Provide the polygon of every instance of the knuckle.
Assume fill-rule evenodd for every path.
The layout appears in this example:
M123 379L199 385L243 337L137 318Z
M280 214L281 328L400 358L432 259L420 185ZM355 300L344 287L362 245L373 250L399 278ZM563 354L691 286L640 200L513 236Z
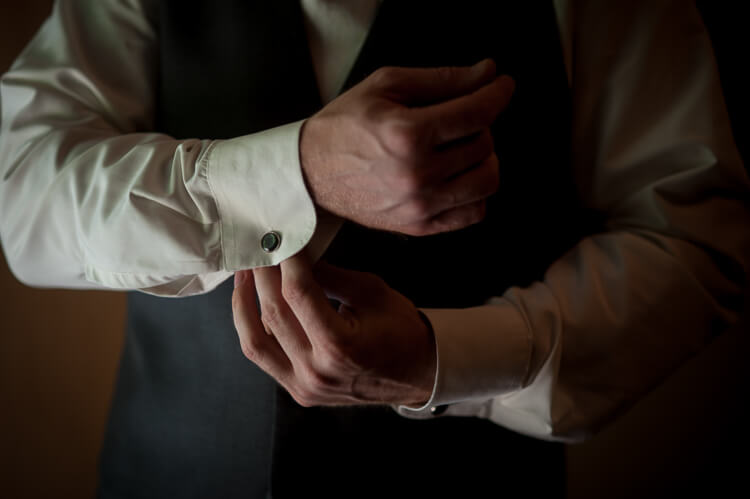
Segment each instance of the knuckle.
M361 275L363 280L367 283L369 287L372 287L378 289L384 289L387 285L383 278L375 273L367 272L363 272Z
M351 357L349 353L345 347L341 345L330 345L319 353L318 360L319 370L315 370L312 374L311 379L316 383L318 387L330 387L332 380L331 375L343 375L344 371L353 365ZM324 375L321 373L329 373L329 375Z
M307 364L300 367L294 389L294 393L303 401L310 404L316 404L325 397L326 394L330 392L334 384L332 377L323 373L323 371L310 364Z
M285 301L291 305L295 305L300 303L304 300L306 296L310 294L312 286L310 282L296 277L287 277L282 279L281 294Z
M448 231L456 229L461 228L461 226L454 227L449 219L442 218L438 220L433 220L428 223L421 224L418 229L420 233L416 233L416 229L414 235L419 236L425 236L437 234Z
M265 346L265 342L261 339L261 335L265 335L265 332L256 332L256 334L249 335L247 339L243 342L246 350L250 353L257 357L264 351Z
M439 217L431 221L429 225L429 230L433 233L447 232L457 230L468 227L477 223L484 219L486 212L486 201L477 201L477 202L454 209Z
M415 124L406 120L395 118L390 121L385 127L383 133L383 141L387 151L396 156L411 161L416 160L419 154L419 133Z
M293 399L301 406L306 408L313 407L316 405L315 397L303 388L297 388L292 390L288 390Z
M411 222L419 222L424 221L430 217L431 213L431 206L428 200L422 197L411 200L404 208L404 214L406 219Z
M393 66L383 66L374 71L368 78L369 81L375 85L381 87L387 87L397 81L399 73L398 68Z
M256 337L250 336L251 337L240 342L240 346L242 353L246 359L258 365L262 364L265 356L264 347L262 343Z
M309 391L314 394L323 394L331 387L331 378L323 374L322 370L314 369L309 369L305 376L306 376L306 383Z
M480 201L457 209L448 217L442 222L441 230L448 231L464 228L479 222L484 218L486 204L482 201Z
M381 277L373 273L363 273L363 285L367 291L367 295L375 299L386 295L389 291L391 289L387 282ZM351 351L347 350L350 359L355 357L359 358L355 349Z
M299 405L305 408L309 408L317 406L316 405L316 404L310 400L303 398L295 397L295 399Z
M246 358L252 362L256 363L259 356L258 351L246 341L242 341L240 345L241 346L241 350L243 354Z
M420 237L434 234L439 231L434 229L432 224L425 221L426 222L421 222L410 225L404 232L406 234L411 236Z
M272 328L280 323L281 317L281 311L279 306L275 302L268 300L261 300L260 315L261 320L264 325L268 327Z

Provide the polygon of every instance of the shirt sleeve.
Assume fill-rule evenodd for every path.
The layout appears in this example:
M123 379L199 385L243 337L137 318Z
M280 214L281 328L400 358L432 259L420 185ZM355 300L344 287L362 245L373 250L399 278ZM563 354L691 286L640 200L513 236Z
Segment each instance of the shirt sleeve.
M574 162L582 198L589 207L607 215L606 231L584 239L549 268L543 280L525 288L514 288L482 307L460 310L424 310L434 326L437 343L438 369L432 398L423 408L397 408L405 416L427 418L436 413L484 417L513 430L539 438L570 441L584 439L628 408L739 317L750 264L750 185L732 136L710 42L693 3L667 0L652 2L576 2L564 18L576 23L560 30L572 34L562 45L574 48L568 55L574 100Z
M299 162L298 141L301 122L230 140L216 141L208 137L180 140L154 132L154 107L158 57L154 10L157 2L142 0L57 0L51 16L0 82L2 121L0 132L0 236L6 257L15 276L29 285L74 288L124 288L171 296L200 293L212 289L238 269L277 264L309 244L318 226L315 208L305 186ZM260 246L264 235L274 232L277 248L269 253Z

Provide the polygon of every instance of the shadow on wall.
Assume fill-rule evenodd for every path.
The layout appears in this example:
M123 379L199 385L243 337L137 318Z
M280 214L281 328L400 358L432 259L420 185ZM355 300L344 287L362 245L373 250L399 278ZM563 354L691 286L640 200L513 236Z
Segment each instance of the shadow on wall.
M0 416L0 496L16 498L83 498L95 496L96 463L121 344L124 315L124 295L120 293L37 290L24 287L12 278L3 260L0 268L0 396L3 406ZM750 329L746 323L718 339L706 353L695 359L616 424L589 443L568 447L569 496L573 498L670 497L689 491L710 491L712 497L722 497L734 486L747 490L742 480L747 460L729 458L735 450L741 457L748 442L742 427L747 413L748 378L742 370ZM23 2L4 2L0 7L0 71L4 71L49 12L51 0L27 0ZM705 16L719 38L720 62L728 68L723 76L737 128L745 131L746 107L734 106L740 88L748 88L746 77L741 86L736 61L731 54L740 32L721 28L734 17L710 8Z

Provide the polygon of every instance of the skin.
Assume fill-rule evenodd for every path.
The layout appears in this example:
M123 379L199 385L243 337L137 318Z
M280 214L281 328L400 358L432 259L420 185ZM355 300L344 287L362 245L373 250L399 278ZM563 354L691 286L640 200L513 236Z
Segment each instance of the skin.
M333 101L305 122L301 132L300 151L302 170L315 204L341 217L371 228L418 236L459 229L478 222L484 217L485 200L498 189L498 161L489 127L508 104L514 88L513 80L506 76L496 77L494 62L485 60L471 67L449 67L425 69L388 67L381 69Z
M471 67L415 68L383 68L331 102L304 124L300 138L300 157L305 180L315 203L326 210L367 227L418 236L460 229L480 221L485 215L486 199L498 189L498 164L489 127L509 103L515 84L508 76L496 76L494 63L487 59ZM435 340L431 329L410 300L390 288L375 275L338 268L321 261L313 265L302 252L277 266L236 272L233 299L234 320L244 355L277 380L302 406L325 405L386 404L423 405L432 392L436 367ZM342 304L334 310L328 298L334 298Z
M391 403L416 404L427 400L431 392L435 369L434 339L428 326L408 299L392 290L378 276L338 268L323 262L312 266L304 254L299 254L274 267L261 268L236 273L233 300L234 318L243 352L248 358L273 377L303 406L377 404ZM337 310L331 307L328 297L336 298L341 304ZM256 291L259 297L262 314L260 318L255 302Z

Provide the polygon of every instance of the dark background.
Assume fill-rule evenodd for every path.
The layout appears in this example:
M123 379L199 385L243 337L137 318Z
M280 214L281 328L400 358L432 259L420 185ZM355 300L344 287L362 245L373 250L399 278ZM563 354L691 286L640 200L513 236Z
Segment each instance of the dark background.
M124 294L111 292L83 292L29 289L16 282L0 257L0 496L11 498L90 498L94 496L97 458L121 346L124 315ZM746 318L738 327L718 338L705 352L693 360L613 426L589 442L568 447L569 494L570 498L671 497L692 492L717 497L747 496L748 442L746 427L750 386L746 372L750 326ZM744 95L750 82L741 72L747 61L744 48L748 46L738 7L728 7L728 2L699 2L715 46L738 145L747 159L747 107ZM0 72L4 72L50 11L51 0L0 0Z

